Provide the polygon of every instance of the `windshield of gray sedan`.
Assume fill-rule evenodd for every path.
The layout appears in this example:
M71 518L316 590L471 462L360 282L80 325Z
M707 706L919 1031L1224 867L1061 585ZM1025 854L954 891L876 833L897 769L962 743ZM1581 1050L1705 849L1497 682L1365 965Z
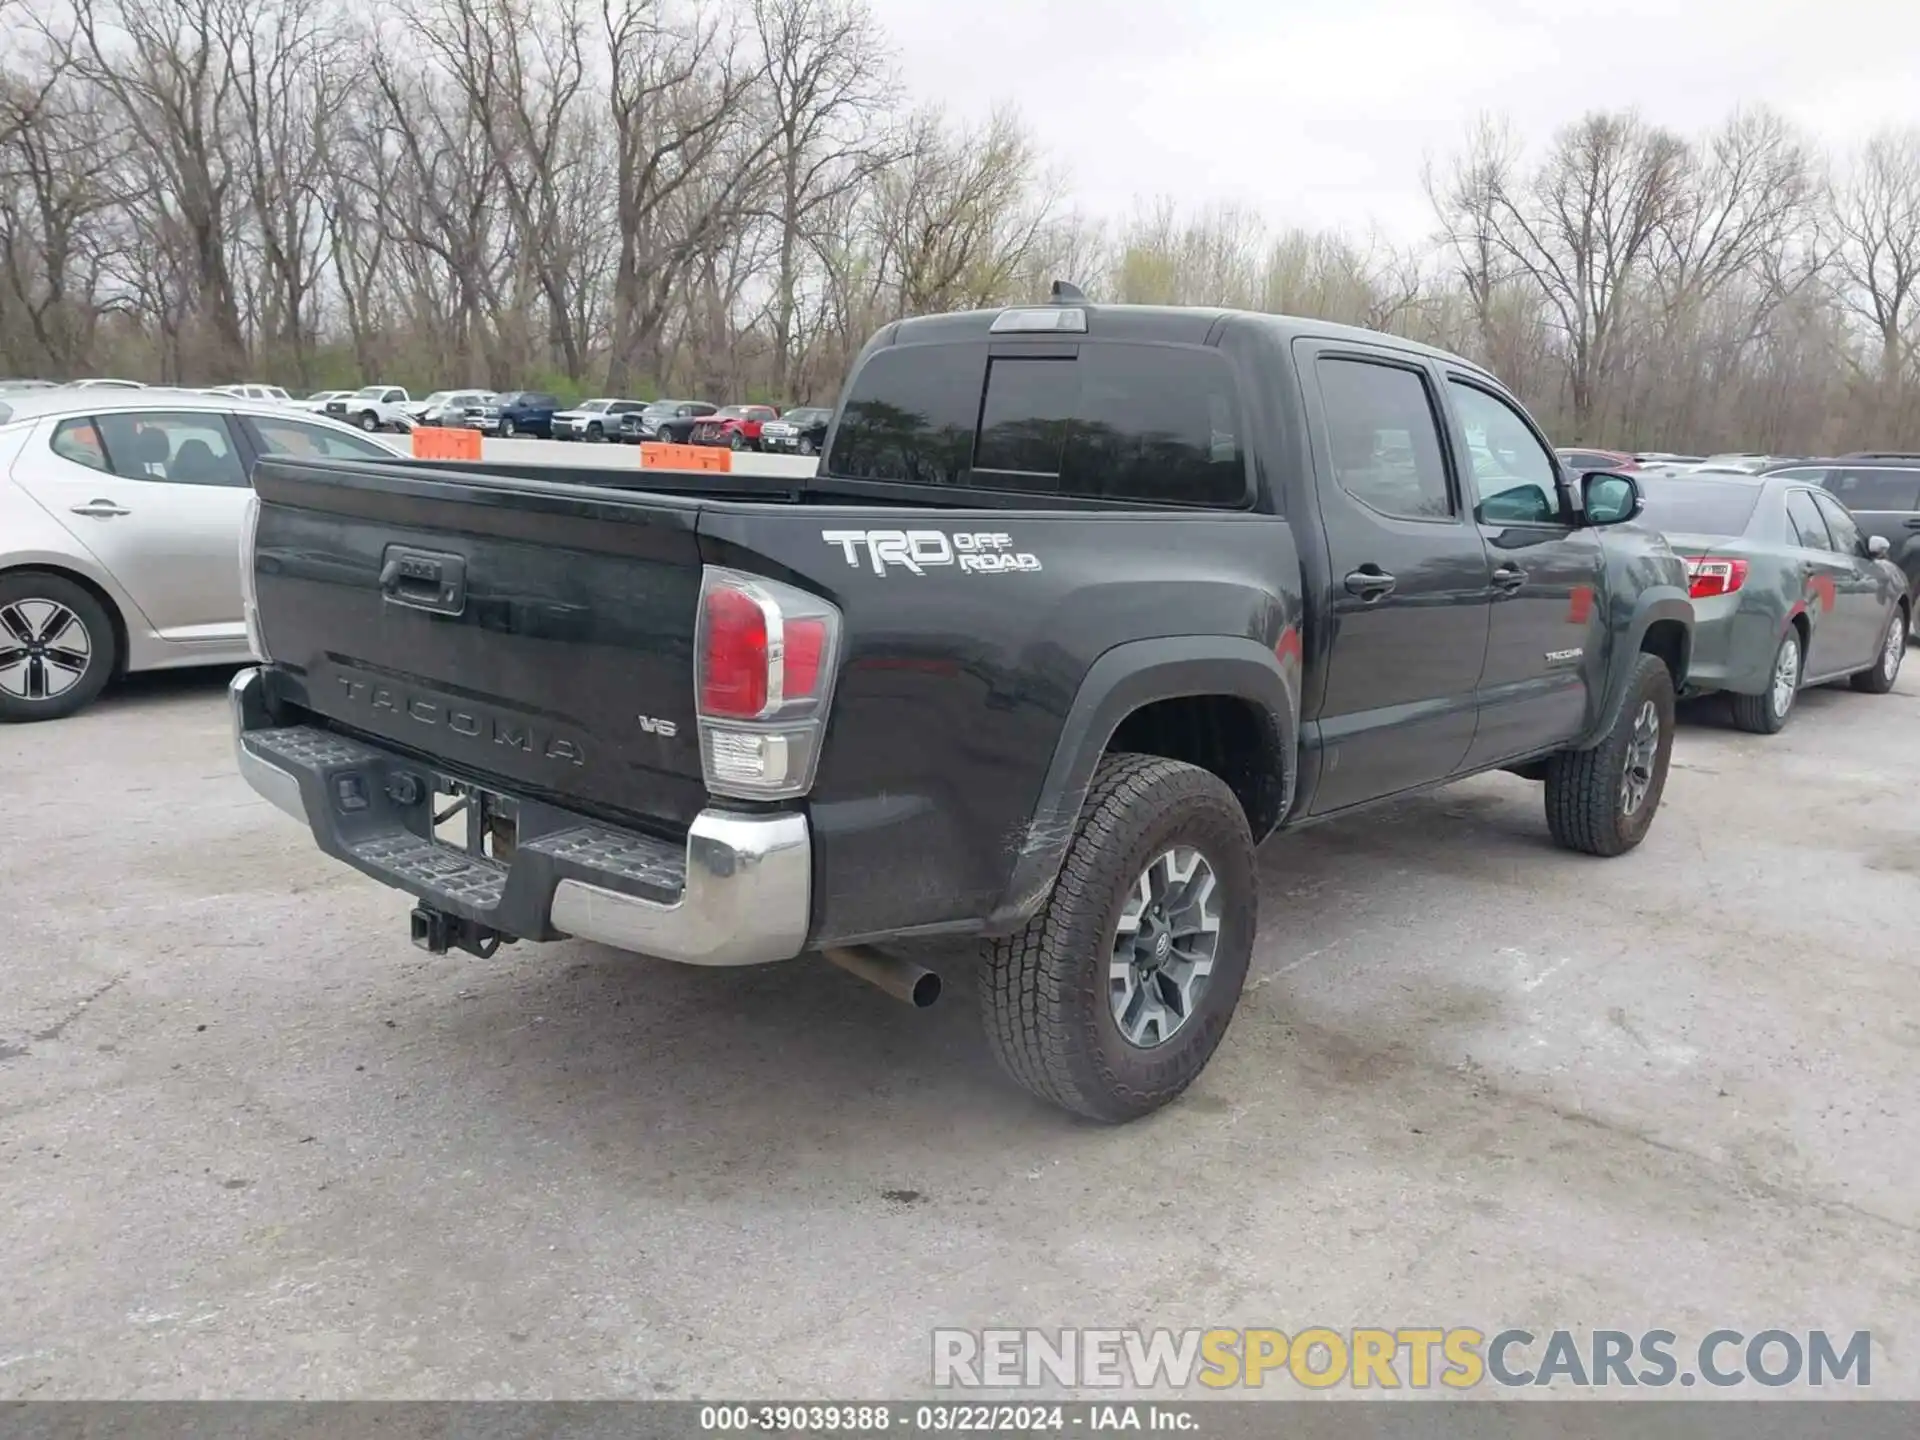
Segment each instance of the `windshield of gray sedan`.
M1730 536L1744 533L1754 513L1762 487L1756 484L1683 478L1639 481L1646 502L1641 520L1651 528L1669 532Z

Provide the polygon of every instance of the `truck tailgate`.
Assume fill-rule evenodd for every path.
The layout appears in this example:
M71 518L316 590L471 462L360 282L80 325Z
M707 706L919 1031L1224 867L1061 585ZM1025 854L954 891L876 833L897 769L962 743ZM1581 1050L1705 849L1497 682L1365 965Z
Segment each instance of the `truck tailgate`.
M552 481L281 458L261 460L254 475L260 501L254 571L262 633L285 699L331 721L444 762L450 771L594 811L683 827L705 802L695 721L693 646L701 574L696 505L679 497Z

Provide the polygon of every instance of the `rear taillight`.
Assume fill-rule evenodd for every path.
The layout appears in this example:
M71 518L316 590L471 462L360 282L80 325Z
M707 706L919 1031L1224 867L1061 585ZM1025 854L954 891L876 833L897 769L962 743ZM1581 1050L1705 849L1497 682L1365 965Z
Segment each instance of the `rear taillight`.
M1697 599L1714 597L1739 591L1748 574L1748 563L1745 559L1712 557L1683 557L1690 579L1690 598Z
M841 627L841 615L831 603L790 586L732 570L710 567L704 571L696 639L696 689L704 776L710 792L742 798L780 798L805 794L813 782L835 672Z
M255 658L264 663L271 658L266 648L258 610L255 570L256 558L256 531L260 504L257 494L249 494L242 521L239 551L239 565L245 627L250 648Z

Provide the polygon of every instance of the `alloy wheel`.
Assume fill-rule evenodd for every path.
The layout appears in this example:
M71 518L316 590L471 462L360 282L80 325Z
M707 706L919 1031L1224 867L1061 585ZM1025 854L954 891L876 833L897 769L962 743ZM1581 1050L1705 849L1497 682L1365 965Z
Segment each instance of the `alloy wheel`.
M1636 718L1626 752L1621 789L1621 810L1623 815L1630 817L1636 814L1645 802L1653 784L1661 733L1659 715L1653 700L1648 699L1643 704Z
M1779 652L1770 689L1770 703L1776 717L1784 719L1794 702L1798 687L1800 664L1800 653L1797 638L1791 633L1783 643Z
M44 598L25 598L0 606L0 691L19 700L40 701L56 699L81 681L93 659L93 640L82 620L64 604Z
M1902 613L1896 608L1888 629L1883 652L1883 668L1889 687L1897 678L1907 645L1907 623Z
M1146 866L1129 892L1118 923L1109 961L1109 995L1112 1014L1122 1037L1137 1048L1152 1049L1167 1042L1187 1023L1204 994L1216 959L1221 921L1221 891L1213 866L1197 848L1177 845L1159 854Z

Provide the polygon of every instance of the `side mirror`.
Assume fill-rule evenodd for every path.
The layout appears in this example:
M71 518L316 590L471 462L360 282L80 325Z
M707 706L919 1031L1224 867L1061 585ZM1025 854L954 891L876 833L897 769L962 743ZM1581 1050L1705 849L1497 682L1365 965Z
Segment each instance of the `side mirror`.
M1644 509L1644 498L1636 482L1631 477L1607 472L1596 471L1584 473L1581 483L1584 515L1589 525L1600 526L1618 524L1634 519Z
M1866 550L1869 558L1876 560L1883 559L1890 553L1891 545L1886 537L1879 535L1872 535L1866 539Z

